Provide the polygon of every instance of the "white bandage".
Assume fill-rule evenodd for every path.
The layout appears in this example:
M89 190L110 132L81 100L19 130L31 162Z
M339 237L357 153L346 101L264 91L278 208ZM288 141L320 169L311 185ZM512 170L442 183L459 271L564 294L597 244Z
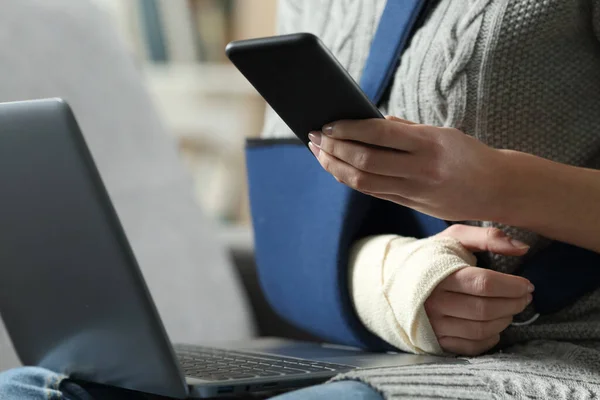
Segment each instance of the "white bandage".
M392 235L382 235L364 239L354 244L350 261L350 289L355 308L361 320L369 330L400 350L417 354L444 354L434 333L424 308L424 303L436 286L451 274L465 267L477 265L475 257L456 240L448 237L434 237L419 240Z

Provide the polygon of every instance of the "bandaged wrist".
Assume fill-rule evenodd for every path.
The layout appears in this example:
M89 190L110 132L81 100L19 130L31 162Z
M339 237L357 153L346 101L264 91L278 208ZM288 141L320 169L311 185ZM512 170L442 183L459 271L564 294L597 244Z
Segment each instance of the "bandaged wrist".
M475 266L476 258L456 240L448 237L433 237L420 240L392 235L383 235L363 239L353 246L350 262L350 290L355 308L361 320L369 330L400 350L417 354L443 354L424 308L424 303L438 284L451 274L467 266Z

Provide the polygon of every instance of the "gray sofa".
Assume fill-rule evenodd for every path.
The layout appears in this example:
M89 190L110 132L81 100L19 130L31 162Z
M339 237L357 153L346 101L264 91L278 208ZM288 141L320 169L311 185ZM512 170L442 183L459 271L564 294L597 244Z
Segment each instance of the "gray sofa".
M63 97L70 103L80 124L133 248L170 337L173 341L195 343L244 340L259 334L282 334L297 337L302 336L273 316L260 294L252 266L252 253L233 253L238 269L233 268L227 250L217 240L217 227L204 216L192 198L191 183L179 160L174 143L163 127L143 86L140 75L107 16L86 0L1 0L0 8L0 102L49 97ZM19 364L0 320L0 371Z

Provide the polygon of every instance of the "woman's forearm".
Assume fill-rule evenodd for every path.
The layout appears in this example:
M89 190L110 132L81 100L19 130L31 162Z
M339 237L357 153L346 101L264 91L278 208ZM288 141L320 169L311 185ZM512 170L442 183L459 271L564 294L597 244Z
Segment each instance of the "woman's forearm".
M493 218L498 222L531 230L549 238L565 242L600 253L600 171L575 167L558 163L521 152L500 150L507 165L499 175L499 187L503 193L496 208L499 213Z

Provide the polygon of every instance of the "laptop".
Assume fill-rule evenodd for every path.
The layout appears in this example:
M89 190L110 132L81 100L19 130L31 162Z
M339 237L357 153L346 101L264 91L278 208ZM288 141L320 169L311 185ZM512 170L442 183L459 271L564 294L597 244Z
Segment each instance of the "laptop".
M378 354L328 345L282 341L250 343L235 347L219 348L171 344L101 178L69 106L60 98L0 104L0 182L2 189L0 200L0 313L20 359L25 365L38 366L69 375L76 380L176 398L206 398L295 388L323 382L340 373L359 368L369 368L449 361L443 358L402 354Z

